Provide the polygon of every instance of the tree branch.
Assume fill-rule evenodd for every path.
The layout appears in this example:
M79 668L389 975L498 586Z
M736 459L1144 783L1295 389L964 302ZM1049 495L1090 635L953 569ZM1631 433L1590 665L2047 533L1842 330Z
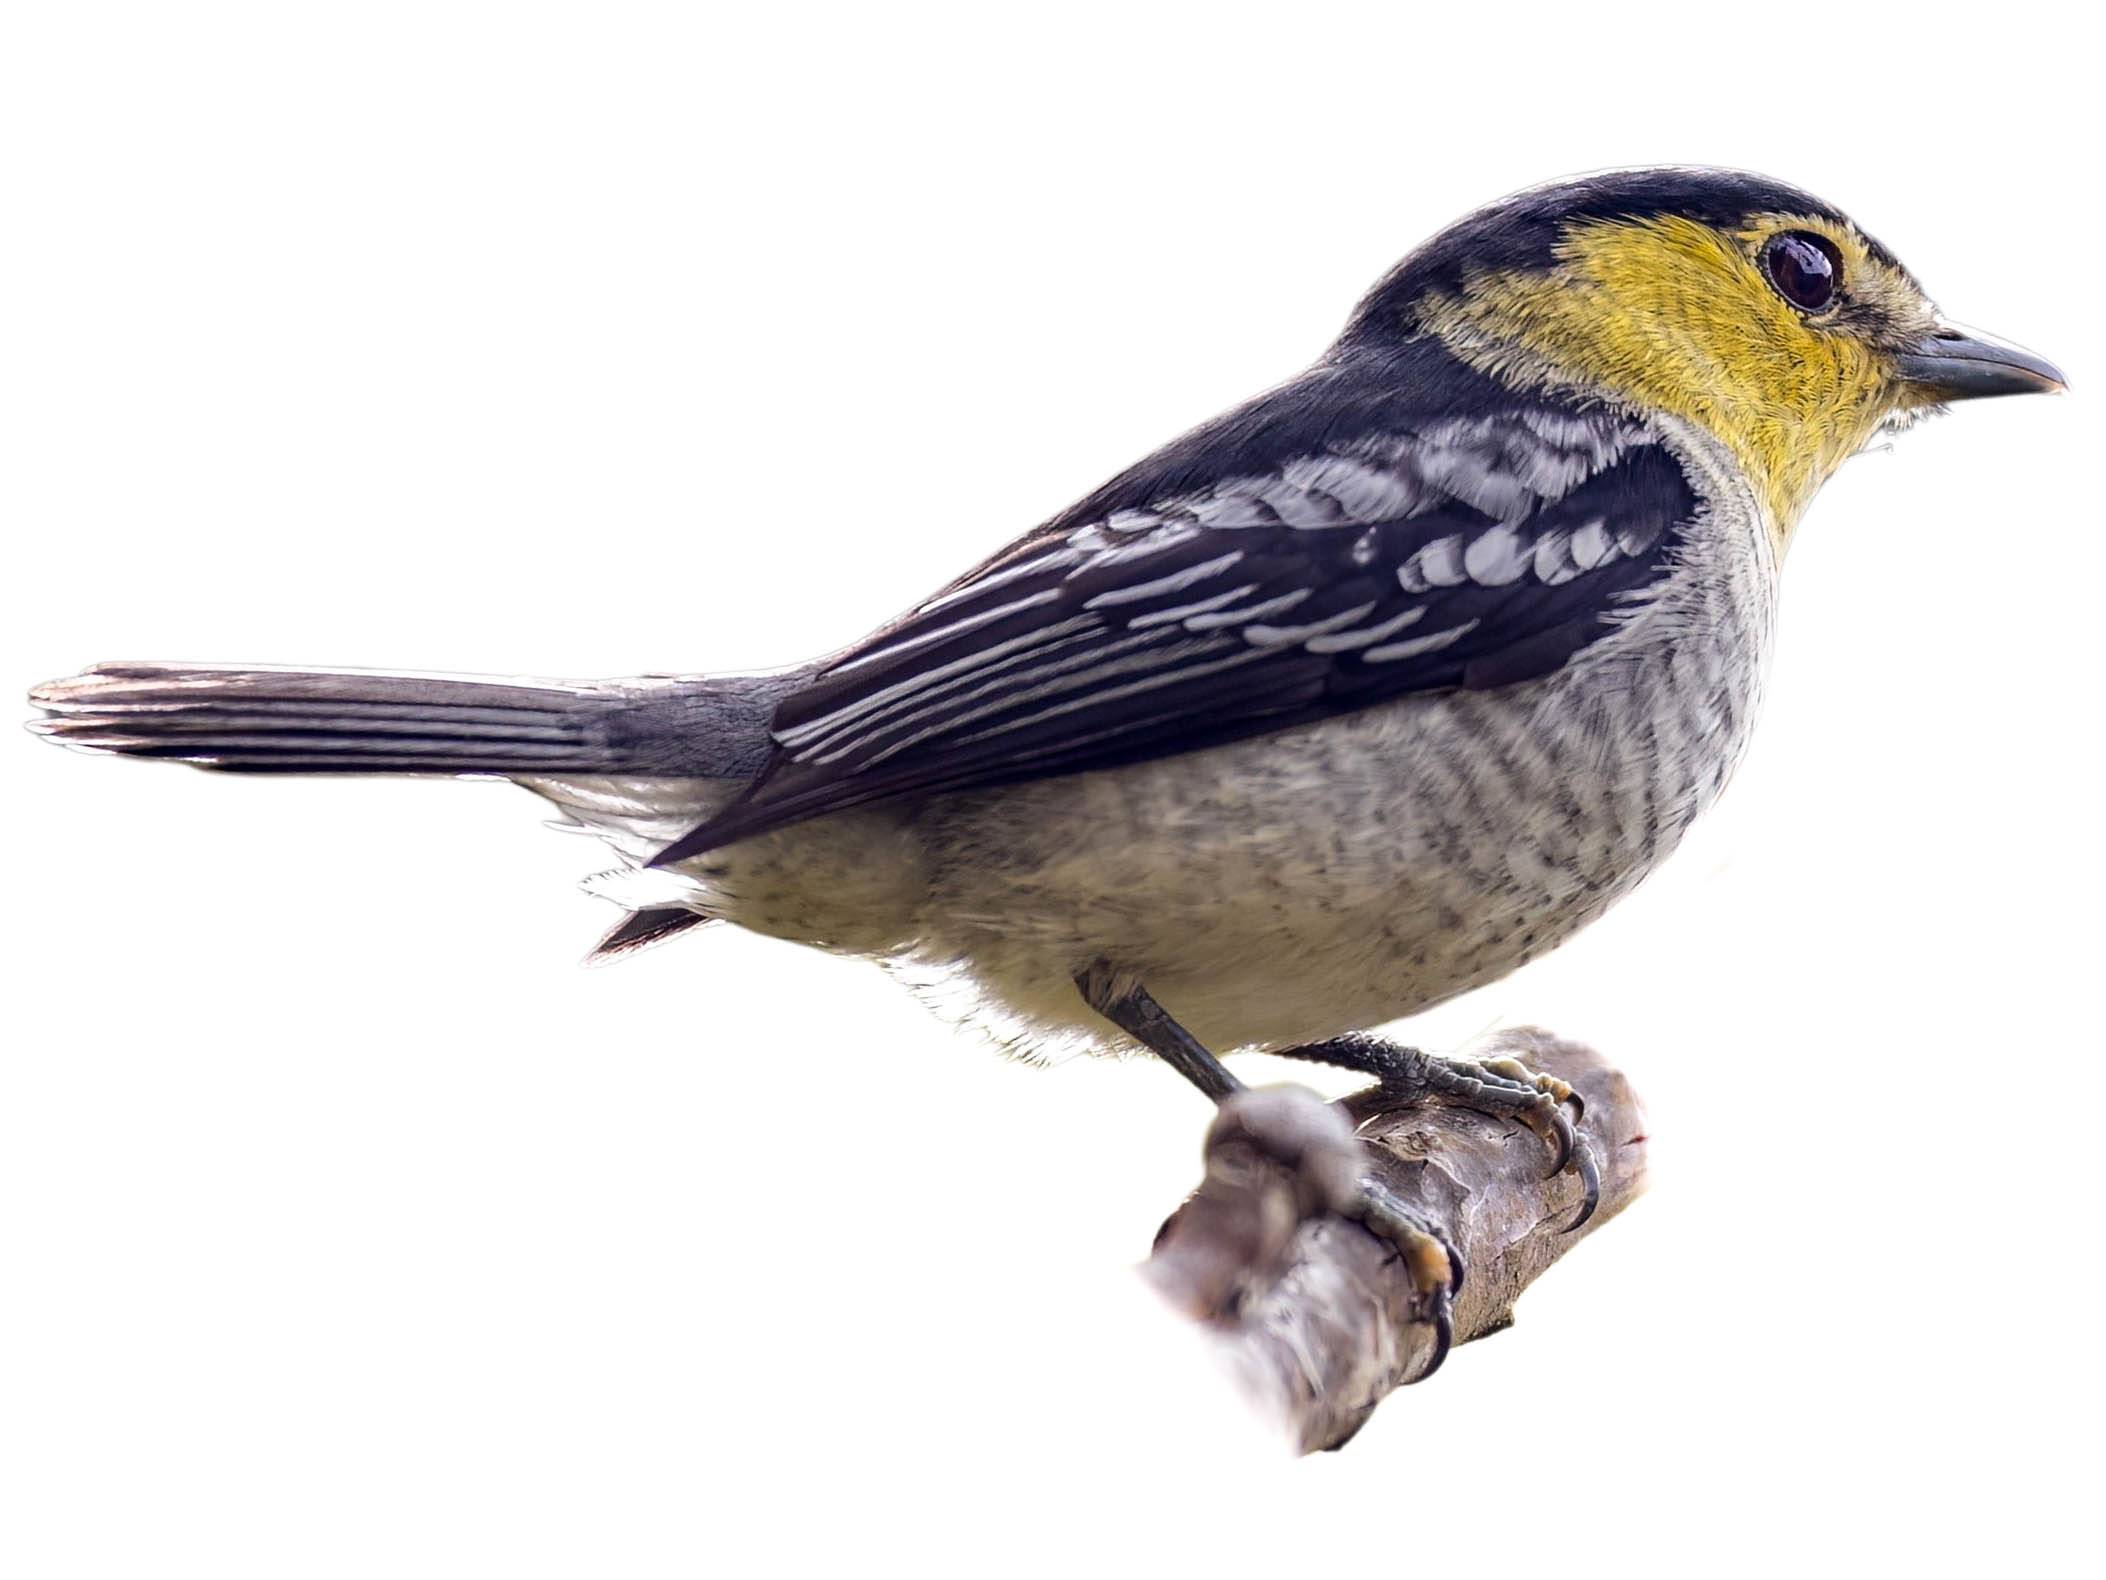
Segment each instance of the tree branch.
M1343 1446L1390 1390L1421 1375L1434 1356L1433 1328L1410 1319L1413 1293L1393 1248L1357 1223L1330 1210L1372 1165L1391 1188L1436 1223L1462 1255L1468 1275L1453 1308L1456 1344L1508 1326L1517 1295L1573 1245L1617 1215L1644 1188L1644 1117L1627 1081L1590 1049L1537 1029L1498 1031L1467 1051L1475 1059L1511 1057L1568 1082L1586 1101L1579 1132L1601 1168L1601 1206L1582 1231L1564 1232L1579 1206L1580 1186L1571 1172L1547 1179L1545 1142L1517 1124L1429 1101L1391 1108L1374 1088L1332 1105L1295 1086L1244 1092L1224 1103L1207 1138L1203 1185L1164 1225L1144 1273L1157 1289L1210 1332L1260 1409L1280 1422L1305 1451Z

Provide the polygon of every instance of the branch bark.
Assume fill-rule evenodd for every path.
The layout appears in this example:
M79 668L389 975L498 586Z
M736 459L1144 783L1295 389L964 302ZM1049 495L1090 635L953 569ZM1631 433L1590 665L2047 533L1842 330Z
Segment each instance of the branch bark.
M1302 1088L1282 1087L1240 1093L1223 1105L1207 1138L1204 1182L1162 1228L1144 1274L1164 1296L1207 1329L1258 1408L1281 1423L1304 1452L1344 1445L1391 1390L1425 1373L1436 1343L1430 1323L1411 1321L1412 1295L1403 1267L1384 1240L1329 1209L1371 1165L1394 1191L1438 1224L1463 1257L1467 1278L1453 1305L1456 1345L1508 1326L1517 1296L1572 1246L1614 1218L1643 1188L1646 1152L1643 1113L1626 1079L1592 1050L1535 1028L1496 1032L1466 1052L1476 1059L1509 1056L1567 1081L1586 1101L1579 1131L1602 1171L1600 1209L1581 1231L1564 1231L1580 1205L1580 1186L1571 1172L1547 1179L1545 1143L1518 1124L1431 1102L1388 1107L1377 1089L1329 1104Z

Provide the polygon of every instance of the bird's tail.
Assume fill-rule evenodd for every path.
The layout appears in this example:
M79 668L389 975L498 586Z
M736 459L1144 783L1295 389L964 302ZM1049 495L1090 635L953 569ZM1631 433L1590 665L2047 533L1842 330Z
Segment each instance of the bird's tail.
M574 682L345 670L329 671L168 663L111 663L35 688L29 699L47 715L30 726L60 744L89 751L174 759L218 770L260 773L392 773L524 776L582 774L744 777L765 753L773 677L667 678Z

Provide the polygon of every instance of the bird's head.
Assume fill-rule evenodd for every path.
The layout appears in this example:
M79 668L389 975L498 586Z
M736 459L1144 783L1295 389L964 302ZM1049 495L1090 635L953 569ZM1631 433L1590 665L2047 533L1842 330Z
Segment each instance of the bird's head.
M1343 350L1430 333L1473 366L1519 388L1554 386L1695 422L1723 442L1758 488L1780 549L1811 496L1841 462L1880 432L1955 399L2062 389L2061 374L2026 352L1945 325L1915 279L1893 254L1836 209L1796 189L1760 177L1719 170L1665 168L1603 174L1523 192L1462 219L1408 257L1362 302L1340 346Z

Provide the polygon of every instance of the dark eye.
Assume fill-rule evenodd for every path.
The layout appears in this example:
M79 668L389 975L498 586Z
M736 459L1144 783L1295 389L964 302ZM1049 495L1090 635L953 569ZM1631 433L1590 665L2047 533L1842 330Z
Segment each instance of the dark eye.
M1832 303L1840 286L1842 263L1840 252L1827 238L1809 232L1793 231L1774 235L1764 246L1762 253L1764 267L1774 288L1790 303L1806 311L1819 311Z

